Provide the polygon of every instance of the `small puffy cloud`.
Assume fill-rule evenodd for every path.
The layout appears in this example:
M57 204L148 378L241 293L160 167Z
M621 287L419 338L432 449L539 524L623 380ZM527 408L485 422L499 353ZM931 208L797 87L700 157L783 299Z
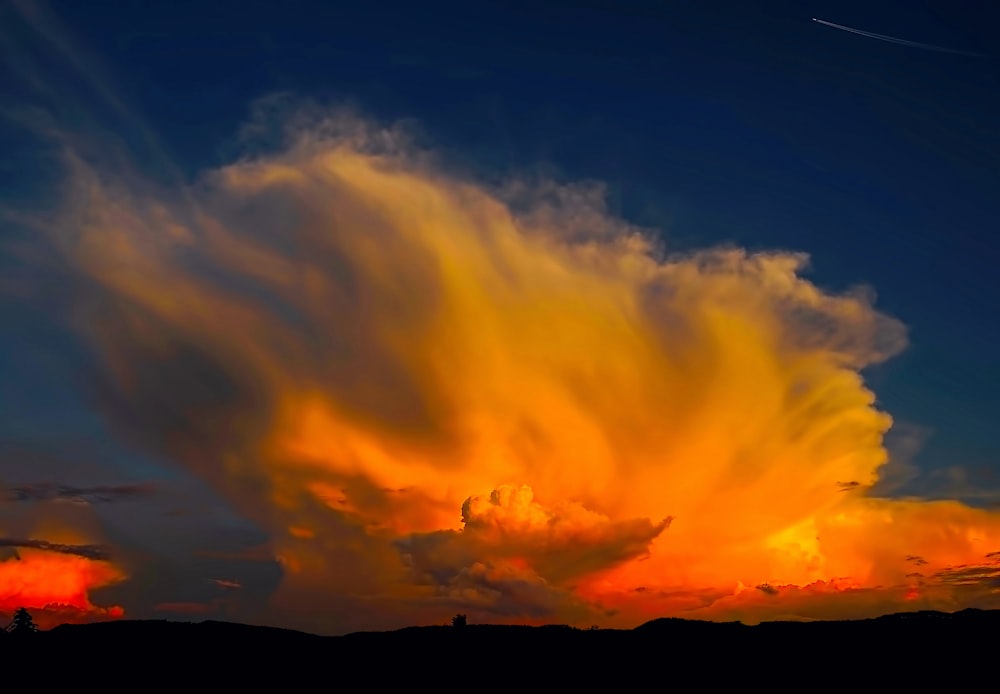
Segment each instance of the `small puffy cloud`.
M469 497L462 506L463 529L456 531L442 531L425 534L415 534L397 543L410 565L419 570L433 573L449 563L463 564L493 558L519 562L529 565L548 580L559 582L600 571L643 556L649 551L650 543L670 525L670 517L656 524L646 519L614 521L577 503L560 502L550 509L537 502L529 486L507 486L498 487L486 497Z
M414 534L396 543L407 565L419 581L433 585L452 598L468 597L471 609L489 604L493 612L513 614L517 605L528 614L539 615L544 606L562 605L574 601L570 589L574 580L644 556L649 550L650 543L670 525L670 517L656 524L646 519L614 521L579 504L562 502L548 508L536 501L530 487L506 485L493 490L488 496L469 497L461 507L464 526L461 530Z
M647 519L614 521L575 502L559 502L551 508L546 508L536 501L531 487L506 485L493 490L488 497L469 497L462 506L463 529L460 535L463 542L482 547L484 552L492 556L518 557L530 562L541 574L558 581L593 573L646 555L653 540L669 527L673 518L669 517L655 523Z

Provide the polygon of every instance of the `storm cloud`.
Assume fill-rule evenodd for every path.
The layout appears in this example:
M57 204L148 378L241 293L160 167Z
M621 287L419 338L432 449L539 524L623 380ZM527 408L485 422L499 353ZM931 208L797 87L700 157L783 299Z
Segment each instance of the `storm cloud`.
M283 576L267 607L295 626L334 633L352 626L443 619L458 608L523 620L543 615L586 620L611 614L626 624L652 609L720 617L823 614L849 599L858 613L874 614L905 605L915 553L928 575L967 563L1000 544L1000 515L951 501L893 500L870 495L888 458L882 439L893 423L864 382L863 370L897 355L908 344L905 325L875 308L873 291L861 286L832 291L806 279L809 259L804 253L719 247L674 254L655 234L609 214L600 183L521 179L489 184L452 169L403 131L337 109L302 108L246 133L281 131L282 138L172 189L65 148L66 184L53 215L33 221L58 261L47 267L74 289L65 299L74 332L93 351L96 367L86 374L95 403L122 440L194 474L264 532ZM935 599L980 600L940 576ZM118 498L110 491L76 490L78 498Z

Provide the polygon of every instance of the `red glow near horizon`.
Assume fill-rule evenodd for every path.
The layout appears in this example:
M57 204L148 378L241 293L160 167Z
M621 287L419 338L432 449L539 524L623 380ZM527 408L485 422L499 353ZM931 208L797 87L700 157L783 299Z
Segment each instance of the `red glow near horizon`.
M49 628L60 623L122 618L125 610L119 606L102 607L94 604L90 596L92 591L124 580L125 574L110 562L93 560L76 556L21 548L19 557L0 562L0 613L9 614L22 607L30 610L36 623L42 628Z

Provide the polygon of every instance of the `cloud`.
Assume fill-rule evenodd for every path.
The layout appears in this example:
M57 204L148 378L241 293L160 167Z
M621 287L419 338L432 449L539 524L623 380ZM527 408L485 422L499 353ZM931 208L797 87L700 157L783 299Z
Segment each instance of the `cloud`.
M272 563L276 561L275 557L269 548L261 546L250 547L235 551L201 550L196 553L198 557L228 561L262 563Z
M559 580L599 571L648 554L650 543L669 527L672 518L668 517L657 523L644 519L613 521L574 502L561 502L551 511L537 502L530 487L523 485L519 487L504 486L492 491L489 497L469 497L462 506L463 530L460 536L462 542L482 546L481 552L493 556L513 556L529 558L547 578Z
M29 608L40 627L47 628L62 623L117 618L123 616L124 610L118 605L98 606L91 599L91 592L114 585L126 579L123 571L109 562L90 558L75 552L67 552L21 543L16 546L21 550L0 562L0 614L8 614L21 607Z
M485 615L495 620L497 616L524 620L539 618L544 621L565 615L575 607L585 615L588 611L576 602L572 594L549 584L540 576L528 568L501 561L483 562L475 562L451 572L445 581L438 586L437 594L449 599L456 609L464 609L476 615Z
M469 609L477 608L501 614L515 614L518 608L531 617L554 613L556 605L568 605L574 601L571 588L573 580L646 555L651 542L669 526L670 517L656 524L644 519L613 521L578 504L562 502L555 509L548 509L536 501L530 486L501 486L485 497L468 497L462 507L463 529L411 534L395 543L418 583L434 586L441 595L464 596L470 600Z
M42 628L50 628L62 623L114 619L124 616L124 611L120 605L101 606L93 603L90 596L93 591L114 585L126 579L125 572L110 562L109 548L98 545L63 544L33 539L0 538L0 551L8 550L0 555L0 615L8 615L21 606L30 609L37 624Z
M25 126L58 140L65 135L53 113L58 113L94 132L102 129L105 138L116 140L130 134L134 147L141 148L143 157L177 180L178 172L163 144L138 114L120 96L121 92L112 76L96 55L87 50L86 46L43 0L13 0L0 9L4 14L3 29L0 33L4 41L5 57L12 75L28 86L36 99L47 107L9 108L6 115L18 117ZM93 107L86 107L79 96L85 91L96 98L102 110L115 119L113 123L101 122L94 117ZM60 70L50 69L53 59L59 61ZM109 155L110 149L104 149L104 156ZM81 136L77 133L77 145Z
M79 545L56 543L34 539L0 538L0 547L21 548L30 548L50 552L72 555L93 560L105 560L110 559L110 548L100 545Z
M153 493L153 488L148 485L118 485L83 487L76 487L65 485L39 484L13 486L9 491L8 501L18 502L62 500L80 503L114 503L119 501L147 496Z
M975 566L963 566L946 569L938 572L930 579L941 583L965 586L985 587L995 589L1000 589L1000 567L994 564Z
M73 328L92 350L98 367L87 374L96 403L122 439L191 471L269 535L268 553L281 563L284 578L269 604L275 619L319 631L337 632L364 619L369 625L446 618L464 603L515 620L528 615L608 615L628 624L661 609L717 617L835 614L835 607L870 615L905 604L912 556L919 552L929 574L972 562L1000 544L1000 516L956 502L885 498L871 494L888 459L883 438L893 423L864 383L863 370L906 348L904 324L878 311L868 288L831 291L807 280L808 257L790 251L752 252L728 246L675 255L650 232L608 214L600 184L520 180L490 186L449 168L402 131L338 111L308 108L246 133L279 133L277 140L174 190L80 156L68 140L66 190L51 217L34 220L58 261L44 269L66 281ZM964 604L986 599L939 580L935 600Z
M875 496L888 496L897 495L905 490L921 475L915 459L933 433L928 427L918 426L912 423L897 421L886 435L884 443L888 457L887 462L879 469L879 477L871 491Z

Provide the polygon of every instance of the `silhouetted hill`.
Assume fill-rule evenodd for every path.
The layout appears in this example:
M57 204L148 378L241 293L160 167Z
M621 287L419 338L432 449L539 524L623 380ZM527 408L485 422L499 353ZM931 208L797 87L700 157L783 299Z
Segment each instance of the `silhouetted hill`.
M65 624L43 633L47 640L53 645L74 644L81 641L100 640L118 641L127 643L134 640L154 638L175 641L219 642L225 640L233 640L241 642L280 643L307 643L325 639L321 636L293 630L210 620L196 623L161 620L123 620L88 624Z
M737 635L744 638L797 637L804 635L811 637L831 633L848 633L860 635L899 631L904 634L929 631L941 633L965 630L975 627L1000 626L1000 610L968 609L953 613L930 611L922 611L892 614L869 619L830 621L772 621L750 626L737 622L724 623L672 618L659 618L641 625L633 631L648 635L656 634L683 633L687 635Z
M238 686L306 683L315 680L337 689L381 688L389 682L438 687L459 676L476 678L488 689L509 687L486 685L498 677L533 691L544 683L590 689L598 682L639 683L647 676L657 678L662 686L676 676L705 688L734 685L791 688L806 671L812 687L847 675L871 683L928 685L928 678L947 677L952 685L963 677L977 681L992 669L993 637L1000 632L1000 611L966 610L952 614L935 612L904 613L866 620L831 622L772 622L754 626L675 619L656 619L631 630L583 630L558 625L543 627L482 625L414 627L388 632L360 632L332 638L288 630L221 622L122 621L84 625L66 625L20 639L0 638L0 661L72 679L99 672L118 680L121 689L149 685Z

